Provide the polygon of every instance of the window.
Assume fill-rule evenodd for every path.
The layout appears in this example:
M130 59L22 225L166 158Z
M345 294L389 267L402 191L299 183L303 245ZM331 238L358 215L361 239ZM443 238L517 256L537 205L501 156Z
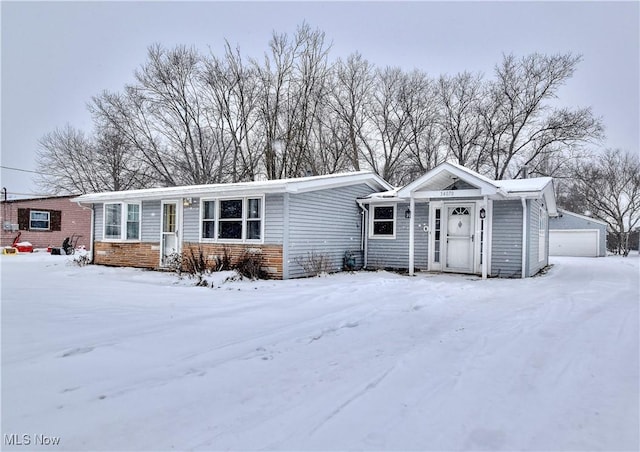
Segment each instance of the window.
M39 211L31 210L30 215L29 229L36 230L50 230L50 212L46 211Z
M116 204L105 204L104 223L104 239L121 239L121 211L122 205L118 203Z
M127 204L127 212L126 235L126 240L140 240L140 205L136 204Z
M260 241L262 237L263 213L263 198L239 198L237 199L203 200L201 207L201 239L244 241Z
M370 236L374 238L395 238L395 206L373 206L373 211L371 215L372 222L370 231L371 231Z
M257 198L252 198L247 200L247 231L246 238L249 240L261 240L261 199Z
M104 239L111 240L140 240L140 204L114 203L109 203L104 205Z
M212 201L203 201L202 206L202 238L213 239L215 238L215 201L211 200Z
M242 210L243 199L238 199L236 200L224 200L220 201L219 223L218 232L218 237L222 239L242 239L242 216L243 208Z
M441 209L437 208L435 211L434 236L434 263L440 263L441 245Z

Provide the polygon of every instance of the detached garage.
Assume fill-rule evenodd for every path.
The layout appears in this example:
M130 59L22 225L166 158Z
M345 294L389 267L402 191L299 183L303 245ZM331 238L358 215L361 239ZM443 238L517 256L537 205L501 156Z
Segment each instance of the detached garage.
M596 219L564 210L558 209L559 217L549 218L549 256L606 257L606 235L607 227L606 223Z

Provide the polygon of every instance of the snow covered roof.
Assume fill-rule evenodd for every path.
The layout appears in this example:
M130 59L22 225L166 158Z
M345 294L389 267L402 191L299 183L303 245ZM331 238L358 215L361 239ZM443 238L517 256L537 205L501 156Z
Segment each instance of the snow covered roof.
M552 177L543 177L523 179L503 180L493 180L463 166L449 162L444 162L411 183L401 188L384 192L371 194L366 198L372 201L377 200L401 200L401 199L438 197L438 192L457 190L458 197L467 197L488 196L492 199L527 198L544 198L549 214L553 216L557 215L557 211L553 181ZM460 181L464 182L463 188L450 188Z
M365 183L377 190L386 190L394 188L377 175L368 171L354 172L296 178L223 184L212 184L156 188L86 194L73 199L73 201L83 203L97 203L111 201L144 200L207 196L238 196L269 193L297 193L351 185L357 183Z

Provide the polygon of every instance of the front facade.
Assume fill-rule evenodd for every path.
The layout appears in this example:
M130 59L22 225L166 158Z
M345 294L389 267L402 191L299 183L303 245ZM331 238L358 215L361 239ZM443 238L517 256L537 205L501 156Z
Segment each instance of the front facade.
M531 277L548 265L549 244L548 217L557 215L552 178L493 181L459 165L443 163L412 183L397 190L371 172L360 172L271 181L166 188L83 195L76 200L93 211L93 259L96 264L153 268L170 268L175 258L197 250L212 261L227 256L235 260L246 253L259 254L265 271L273 278L284 279L307 276L309 260L319 256L326 261L325 271L339 271L344 267L346 256L351 256L353 267L406 269L411 275L418 270L475 274L485 277Z
M0 223L2 224L1 241L0 246L10 246L15 238L20 233L20 242L29 242L36 248L60 247L65 239L72 236L79 237L75 245L89 247L90 243L91 219L91 211L78 205L71 201L75 196L58 196L50 197L2 201Z
M362 266L361 240L362 218L356 199L391 187L379 177L369 172L352 173L270 181L152 189L82 195L76 200L94 211L93 245L93 261L97 264L151 268L169 268L176 255L187 255L193 250L202 250L207 259L214 260L228 256L234 261L246 253L259 254L265 271L271 278L282 279L306 276L305 261L316 255L322 255L326 261L327 271L337 271L342 269L345 253L353 253L357 259L356 265Z
M445 162L402 189L371 195L359 201L367 215L366 228L365 267L407 269L411 275L418 270L474 274L501 277L532 277L548 264L548 218L557 214L551 177L519 180L493 181L458 165Z

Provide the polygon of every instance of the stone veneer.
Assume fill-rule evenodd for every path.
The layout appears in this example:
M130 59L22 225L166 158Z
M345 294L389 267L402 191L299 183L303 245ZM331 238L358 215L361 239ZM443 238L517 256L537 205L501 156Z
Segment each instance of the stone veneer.
M124 242L94 242L94 263L101 265L133 267L159 269L160 251L160 243ZM221 258L227 250L233 264L246 252L261 254L263 262L263 268L272 279L283 279L283 268L282 259L283 251L281 245L198 243L187 243L183 244L183 256L189 255L191 248L195 251L202 248L205 258L212 260L217 256Z

